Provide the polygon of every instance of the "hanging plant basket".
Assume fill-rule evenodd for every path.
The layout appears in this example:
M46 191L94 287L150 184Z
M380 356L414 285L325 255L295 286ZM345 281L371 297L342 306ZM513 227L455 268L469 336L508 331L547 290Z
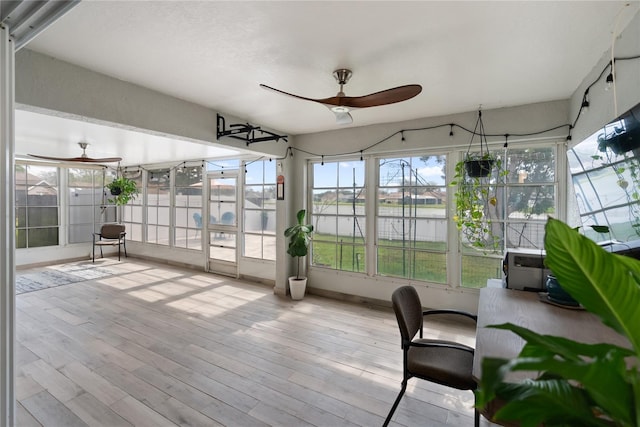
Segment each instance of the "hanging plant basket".
M106 186L113 198L108 201L119 206L126 205L131 200L135 199L139 192L135 181L132 180L123 176L119 176L108 184Z
M635 135L624 133L620 135L615 135L605 138L601 134L598 138L599 149L602 153L608 148L616 154L621 155L632 150L637 149L640 145L640 131Z
M460 234L462 245L487 252L500 251L501 237L498 229L492 222L492 218L496 218L496 210L499 209L496 194L496 182L505 175L501 171L502 159L489 151L480 109L476 125L473 131L468 150L463 159L456 163L454 177L450 184L456 187L455 198L455 213L453 219ZM477 151L472 151L474 136L479 136L479 146Z
M486 177L490 175L494 161L493 159L478 159L474 160L465 160L465 168L468 176L473 178Z

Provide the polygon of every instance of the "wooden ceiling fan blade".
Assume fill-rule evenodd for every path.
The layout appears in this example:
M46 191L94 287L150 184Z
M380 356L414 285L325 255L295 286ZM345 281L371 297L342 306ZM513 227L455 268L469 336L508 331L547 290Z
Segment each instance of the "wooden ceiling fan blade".
M79 157L67 158L47 156L28 154L29 156L40 159L67 162L97 163L106 163L119 162L123 159L119 157L99 158Z
M422 89L421 85L414 84L396 87L367 95L356 97L335 97L341 104L331 104L334 105L339 105L354 108L363 108L386 105L400 102L408 100L416 96L421 93Z
M324 103L323 100L315 99L301 96L286 92L263 84L260 84L260 87L280 93L289 96L299 99L308 101Z

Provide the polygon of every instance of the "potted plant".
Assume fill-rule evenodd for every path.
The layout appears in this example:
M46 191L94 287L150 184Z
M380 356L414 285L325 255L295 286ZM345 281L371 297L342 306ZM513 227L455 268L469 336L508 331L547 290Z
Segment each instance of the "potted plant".
M113 181L106 185L113 197L113 198L107 200L111 203L113 203L119 206L126 205L129 201L134 199L139 193L136 182L123 176L118 176Z
M287 253L294 258L297 258L297 263L296 276L289 277L289 284L292 299L299 300L303 298L305 293L306 288L307 278L300 276L300 264L301 258L307 256L312 233L314 229L313 225L304 223L306 211L303 209L297 212L297 224L285 229L284 236L290 239Z
M518 357L512 360L485 358L482 362L482 377L476 395L476 403L479 408L490 407L492 402L501 402L493 417L495 421L513 421L524 427L545 426L619 426L640 427L640 373L637 368L640 358L640 312L637 308L640 297L640 261L608 252L591 240L559 221L551 218L547 221L545 238L546 264L554 273L564 289L587 310L595 314L608 326L628 339L631 347L625 348L605 343L586 344L559 337L537 334L525 328L511 324L495 325L491 327L513 331L527 342ZM537 372L537 378L517 383L504 382L505 375L511 371Z
M492 216L491 211L498 208L497 198L495 194L496 188L495 181L509 173L501 170L502 160L498 158L491 158L491 169L497 173L492 176L494 183L490 179L470 175L468 160L466 159L457 163L455 167L455 174L450 185L456 187L455 195L455 213L453 217L457 227L463 238L463 243L475 249L488 250L499 250L501 241L499 235L494 234L494 228L491 220Z

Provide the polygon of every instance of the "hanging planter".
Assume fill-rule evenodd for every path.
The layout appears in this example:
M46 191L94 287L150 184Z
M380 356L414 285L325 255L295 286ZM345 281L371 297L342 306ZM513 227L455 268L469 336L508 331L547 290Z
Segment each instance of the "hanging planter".
M464 164L467 175L472 178L482 177L486 177L490 175L495 160L489 151L483 124L481 111L479 108L478 113L478 118L472 134L468 149L464 159ZM471 152L475 135L479 135L480 145L479 152Z
M478 177L486 177L490 175L494 161L494 159L470 159L465 161L464 164L468 176L473 178Z
M134 199L139 193L136 182L123 176L119 176L108 184L106 186L113 198L108 201L119 206L126 205L129 201Z
M466 246L485 251L495 251L500 249L501 243L498 227L492 223L491 218L495 217L499 208L496 194L496 181L507 173L500 171L502 162L489 151L480 109L478 117L468 148L463 160L457 163L455 169L455 175L450 185L457 187L455 194L455 214L453 218L460 233L462 243ZM477 134L480 138L480 152L472 152L473 139Z

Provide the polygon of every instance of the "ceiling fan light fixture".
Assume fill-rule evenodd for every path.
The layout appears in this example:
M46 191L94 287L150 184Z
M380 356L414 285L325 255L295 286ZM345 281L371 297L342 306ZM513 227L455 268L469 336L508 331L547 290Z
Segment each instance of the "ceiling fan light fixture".
M335 113L348 113L350 110L351 109L345 106L333 106L332 108L331 106L331 111L333 111Z

